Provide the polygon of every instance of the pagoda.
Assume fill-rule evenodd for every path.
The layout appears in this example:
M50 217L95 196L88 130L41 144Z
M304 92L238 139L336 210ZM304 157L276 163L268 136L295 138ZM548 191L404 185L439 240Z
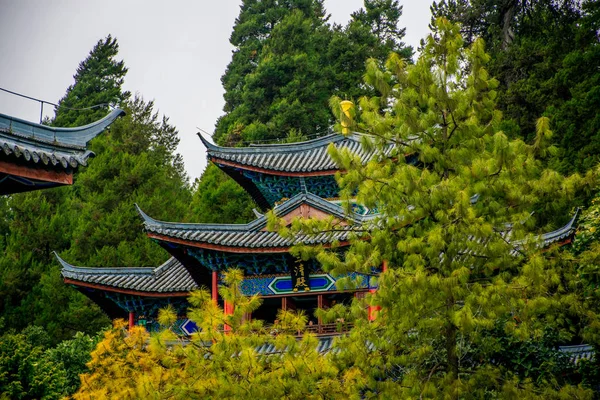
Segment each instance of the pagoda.
M336 328L314 317L314 309L328 307L336 303L346 303L370 290L374 290L367 275L356 281L363 282L351 290L343 290L336 284L341 277L324 272L316 261L302 261L290 255L290 248L299 243L328 246L335 242L340 250L347 246L354 227L361 226L377 217L377 211L354 203L349 213L345 211L338 197L339 188L334 178L338 168L328 154L328 147L346 148L358 155L364 163L376 155L364 150L360 143L362 134L352 133L347 135L333 134L305 142L230 148L217 146L200 136L207 149L208 159L230 176L250 194L262 211L270 210L288 223L297 217L322 219L334 218L342 228L334 232L288 238L267 230L267 216L255 210L256 219L246 224L202 224L159 221L147 215L138 207L148 237L160 245L173 257L157 268L90 268L74 266L57 256L65 283L72 285L95 302L111 317L128 317L130 325L143 323L150 331L158 328L156 321L158 310L169 304L176 309L180 318L174 328L180 334L189 334L196 330L195 324L185 318L186 297L190 291L202 287L209 288L214 301L219 302L227 313L232 311L231 306L218 297L218 287L222 284L223 272L233 267L242 269L245 276L240 288L245 295L259 295L264 303L250 316L273 324L279 309L304 310L309 318L310 331L320 334L332 334ZM569 241L575 230L576 215L562 228L541 236L544 245ZM361 274L355 273L350 276L357 279ZM391 153L393 149L391 145L385 150Z
M125 114L121 109L115 109L102 119L88 125L74 128L61 128L48 126L27 121L0 113L0 195L10 194L73 184L73 175L79 166L87 166L87 159L95 154L86 148L87 143L106 129L119 117Z

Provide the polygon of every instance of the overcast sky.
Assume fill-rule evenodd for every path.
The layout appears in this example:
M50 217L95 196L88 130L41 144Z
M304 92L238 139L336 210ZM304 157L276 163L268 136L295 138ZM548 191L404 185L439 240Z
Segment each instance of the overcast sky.
M84 59L97 41L109 34L117 38L120 46L119 58L124 59L129 70L124 85L125 89L140 94L147 100L154 99L159 111L169 117L172 124L179 130L181 141L179 152L183 155L187 171L192 179L200 176L206 165L205 149L196 135L197 127L212 133L217 119L222 114L223 94L220 78L231 58L232 47L228 40L239 10L240 0L155 1L129 0L82 1L78 0L0 0L0 87L55 103L64 95L67 87L73 83L73 76L79 63ZM430 0L399 0L405 6L400 25L407 28L405 42L416 48L421 38L428 33ZM39 103L19 98L0 91L0 113L38 122L40 111ZM325 0L326 8L335 22L345 24L353 11L357 10L363 5L363 0ZM52 106L46 106L45 115L53 115Z

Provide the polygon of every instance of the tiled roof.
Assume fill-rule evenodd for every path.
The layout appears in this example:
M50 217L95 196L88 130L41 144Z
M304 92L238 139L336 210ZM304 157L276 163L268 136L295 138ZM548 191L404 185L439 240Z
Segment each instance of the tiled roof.
M161 240L177 239L197 243L199 248L204 244L236 248L265 249L286 248L301 243L312 245L327 244L336 241L347 241L354 226L340 226L339 230L312 235L299 235L292 240L282 237L276 232L263 231L267 223L266 216L263 215L248 224L211 224L179 223L159 221L148 216L138 206L138 211L143 218L146 231L150 234L159 235L166 238ZM364 216L353 214L346 217L342 208L313 194L307 193L298 195L274 208L275 213L281 216L297 208L302 204L307 204L323 211L338 218L359 224L376 219L378 214ZM564 240L574 233L578 210L571 220L564 226L552 232L542 234L540 238L545 246ZM520 243L514 243L515 249L511 252L516 255ZM506 238L510 238L510 228L502 234Z
M352 230L352 226L340 227L341 231L331 232L326 232L316 235L302 235L293 240L285 239L276 232L261 231L266 227L267 220L264 215L247 224L210 224L176 223L159 221L147 216L138 206L138 210L144 221L144 225L147 232L176 239L180 239L192 242L231 247L254 248L286 248L298 243L313 244L323 244L330 243L335 240L342 241L346 240ZM353 214L347 216L341 207L310 193L306 193L298 195L274 208L274 212L278 215L283 215L297 208L302 204L306 204L339 218L356 222L363 222L374 218L374 215L364 216Z
M554 231L541 235L541 240L543 240L543 246L545 247L557 242L564 240L572 236L576 229L576 223L580 210L581 209L577 209L574 215L568 223L564 226Z
M221 160L243 166L249 166L273 171L294 173L328 171L336 171L338 167L331 158L326 150L331 143L338 148L346 148L358 155L365 162L370 160L377 154L376 150L366 151L360 143L364 134L354 133L348 136L344 136L340 134L332 134L309 141L286 144L262 145L235 148L221 147L211 143L199 133L199 135L208 152L209 158L217 163ZM386 148L385 153L389 155L395 147L390 143Z
M47 166L59 168L76 168L80 165L86 165L87 158L94 154L86 149L86 144L104 130L119 117L125 114L121 109L115 109L104 118L89 125L73 128L60 128L47 126L0 114L0 158L9 157L42 166Z
M154 268L95 268L79 267L71 265L61 258L55 252L55 256L62 266L62 276L67 279L79 282L115 288L116 289L126 289L134 291L156 293L162 293L187 292L197 289L198 287L185 267L173 257L158 267Z
M572 362L577 363L582 360L591 360L595 355L594 349L591 345L583 344L582 345L560 346L558 351L560 351L568 356Z

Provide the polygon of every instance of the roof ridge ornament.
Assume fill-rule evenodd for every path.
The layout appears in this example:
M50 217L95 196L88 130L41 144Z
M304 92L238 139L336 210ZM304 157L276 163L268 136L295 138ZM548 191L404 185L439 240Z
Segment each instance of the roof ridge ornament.
M351 134L351 127L353 122L354 108L354 103L348 100L344 100L340 102L341 113L340 114L340 122L342 126L342 134L347 135Z

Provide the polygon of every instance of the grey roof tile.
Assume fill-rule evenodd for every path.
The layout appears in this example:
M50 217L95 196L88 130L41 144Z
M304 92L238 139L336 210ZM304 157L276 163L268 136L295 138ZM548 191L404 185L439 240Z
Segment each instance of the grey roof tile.
M345 219L358 225L351 225L340 227L338 231L325 232L315 235L299 235L293 239L284 238L277 233L261 230L266 227L266 217L262 215L254 221L247 224L223 225L213 224L174 223L155 220L147 215L138 207L138 211L144 220L145 229L150 234L154 233L169 238L187 240L191 242L230 247L249 248L285 248L301 243L314 245L319 244L328 244L334 241L345 241L349 239L354 227L373 220L377 215L364 216L353 214L349 216L344 214L343 208L310 193L302 193L276 207L274 211L279 215L283 215L303 204L309 204L341 219ZM539 237L545 247L571 236L575 231L578 210L571 220L564 226L552 232L546 233ZM514 242L514 250L510 253L516 256L522 243ZM508 240L510 235L510 226L504 231L500 233Z
M0 114L0 158L8 157L20 159L40 165L66 169L70 167L74 169L81 165L85 166L89 157L94 154L90 151L86 150L85 146L92 139L103 131L119 117L125 114L123 110L115 109L104 118L89 125L73 128L59 128L38 124L2 114Z
M222 147L212 144L200 134L199 135L207 149L209 157L218 163L219 159L236 163L242 165L255 167L280 172L313 172L338 170L338 167L329 156L327 150L330 143L339 148L347 148L353 152L358 154L363 162L368 161L376 155L376 151L365 152L360 144L360 139L365 134L354 133L348 136L344 136L340 134L332 134L316 139L298 143L254 146L234 148ZM385 147L385 154L388 155L392 153L394 146L390 144Z
M147 232L194 242L233 247L260 248L288 247L297 243L327 244L334 240L345 240L352 230L351 226L344 227L340 232L323 233L315 237L300 234L295 240L289 240L280 236L277 232L262 231L266 227L267 221L266 216L262 215L255 220L247 224L209 224L175 223L155 220L147 215L138 207L138 211L144 220L144 225ZM341 219L357 223L364 222L374 219L375 215L364 216L355 214L347 215L341 206L327 201L311 193L301 193L274 208L275 212L279 215L283 215L297 208L302 204L307 204Z
M153 268L91 268L74 266L66 262L55 253L55 256L62 266L61 274L64 278L72 280L120 289L128 289L141 292L158 293L188 292L199 288L185 267L178 261L172 257L159 267Z

